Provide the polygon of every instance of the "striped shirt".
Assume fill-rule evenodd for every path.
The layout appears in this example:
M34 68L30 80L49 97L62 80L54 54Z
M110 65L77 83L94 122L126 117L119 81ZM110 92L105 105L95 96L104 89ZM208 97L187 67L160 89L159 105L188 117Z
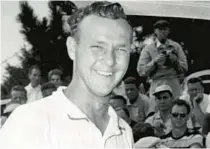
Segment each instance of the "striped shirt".
M201 144L199 145L203 146L203 138L201 134L197 131L194 131L190 129L187 129L184 134L180 137L179 138L175 138L172 134L172 132L168 133L168 134L161 137L161 141L163 145L168 147L171 148L189 148L194 144Z

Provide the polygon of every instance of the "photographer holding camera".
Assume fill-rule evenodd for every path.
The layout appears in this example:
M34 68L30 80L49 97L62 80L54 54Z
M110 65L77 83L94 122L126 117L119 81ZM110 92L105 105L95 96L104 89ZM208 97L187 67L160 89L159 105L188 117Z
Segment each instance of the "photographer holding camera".
M164 20L158 20L154 25L154 34L155 38L154 42L146 46L145 46L140 55L139 62L138 60L137 70L140 76L148 76L151 81L150 92L150 96L152 96L152 94L157 86L164 84L165 84L169 85L172 89L173 95L176 97L180 95L180 76L183 76L186 71L187 71L188 67L186 57L183 51L181 46L176 42L168 38L168 37L170 33L170 23Z

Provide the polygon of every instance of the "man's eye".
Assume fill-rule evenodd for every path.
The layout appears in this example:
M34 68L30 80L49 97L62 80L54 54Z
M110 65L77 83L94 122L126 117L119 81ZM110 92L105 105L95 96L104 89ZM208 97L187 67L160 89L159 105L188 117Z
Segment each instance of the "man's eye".
M103 47L101 46L95 45L90 47L93 49L103 49Z
M129 50L126 48L117 48L117 51L125 53L129 53Z

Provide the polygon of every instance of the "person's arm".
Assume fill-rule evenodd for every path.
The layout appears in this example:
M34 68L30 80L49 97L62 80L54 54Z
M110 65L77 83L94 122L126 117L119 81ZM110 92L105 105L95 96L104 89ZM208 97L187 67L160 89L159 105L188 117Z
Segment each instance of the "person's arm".
M184 53L182 48L178 43L177 48L176 55L174 54L171 55L177 58L171 58L174 60L172 60L176 71L178 72L176 73L183 74L186 72L187 72L188 68L187 59L185 53Z
M204 119L202 128L202 132L205 136L206 135L210 132L210 113L206 113L204 116Z
M203 95L204 94L198 94L193 100L193 107L194 105L193 111L194 115L195 113L196 119L200 124L202 127L204 120L204 114L201 109L199 105L198 99L199 100L201 99L199 98L204 98Z
M198 143L193 143L195 144L190 145L190 149L193 149L202 148L202 145Z
M137 71L140 76L150 76L151 72L155 71L156 67L157 67L156 64L151 58L148 52L148 47L145 47L142 51L140 55L139 60L137 66Z

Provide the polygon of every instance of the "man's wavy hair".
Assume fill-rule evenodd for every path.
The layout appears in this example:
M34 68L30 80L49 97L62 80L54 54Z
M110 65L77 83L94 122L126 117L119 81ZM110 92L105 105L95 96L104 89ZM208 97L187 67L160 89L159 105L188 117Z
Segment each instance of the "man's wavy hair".
M83 8L78 9L68 20L68 23L70 27L70 34L72 37L76 37L75 36L78 31L78 27L82 20L86 17L90 15L95 15L106 18L113 19L123 19L127 21L130 24L124 12L123 8L119 3L115 3L104 1L96 2L95 2L88 6Z

